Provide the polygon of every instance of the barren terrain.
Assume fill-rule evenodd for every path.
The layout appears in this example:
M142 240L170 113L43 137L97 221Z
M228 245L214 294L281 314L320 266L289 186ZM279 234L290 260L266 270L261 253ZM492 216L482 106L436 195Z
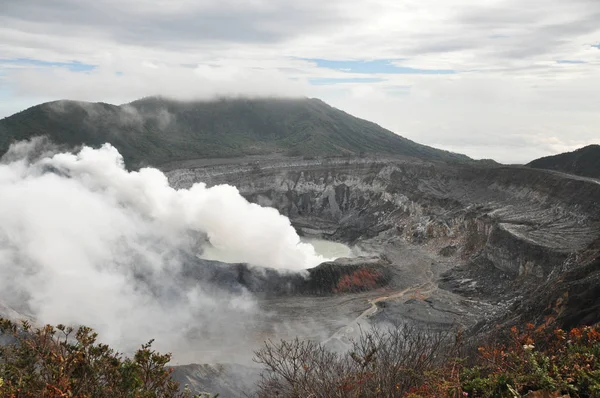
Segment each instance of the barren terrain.
M357 158L283 159L271 157L174 164L165 167L171 184L176 187L188 187L197 182L235 185L249 201L276 208L289 217L300 234L345 243L359 248L364 255L351 263L377 261L389 275L384 284L357 292L324 292L275 295L261 300L261 306L272 315L270 325L272 333L261 334L260 338L302 337L320 340L338 349L363 328L375 323L410 323L427 328L442 329L464 328L474 335L491 329L493 324L517 320L547 322L548 313L523 309L523 303L532 300L542 306L554 306L553 302L538 302L545 285L553 282L556 292L569 287L560 283L563 272L584 266L598 254L597 243L600 236L600 185L597 180L527 168L455 165L396 158ZM277 325L308 325L291 331L287 337ZM559 321L564 315L558 307L551 319ZM337 260L341 267L350 260Z

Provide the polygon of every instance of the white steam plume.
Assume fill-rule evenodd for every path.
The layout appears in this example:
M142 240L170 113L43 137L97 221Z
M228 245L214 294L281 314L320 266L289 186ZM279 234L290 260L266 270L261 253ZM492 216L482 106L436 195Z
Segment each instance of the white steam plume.
M303 270L323 261L310 245L301 243L289 220L275 210L248 203L234 187L224 185L208 188L202 183L188 189L176 190L169 187L167 179L159 170L148 168L128 173L117 150L108 144L99 149L85 147L78 153L43 154L38 140L12 146L0 165L0 300L13 308L27 308L39 322L85 324L98 330L105 341L124 350L132 349L145 340L156 338L160 348L170 350L176 347L185 351L186 340L192 335L209 344L228 344L255 322L259 311L252 297L242 291L233 292L205 283L192 283L183 277L184 258L199 260L181 253L197 253L204 239L208 238L214 247L246 263L286 270Z

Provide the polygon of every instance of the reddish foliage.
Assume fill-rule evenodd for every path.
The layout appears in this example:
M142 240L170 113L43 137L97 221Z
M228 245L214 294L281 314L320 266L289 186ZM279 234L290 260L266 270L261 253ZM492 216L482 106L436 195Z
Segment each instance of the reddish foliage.
M16 339L14 344L0 345L0 397L19 398L35 397L56 398L76 397L80 398L159 397L167 398L190 397L189 392L179 393L179 385L171 379L172 369L166 366L172 355L158 353L151 348L152 341L144 345L130 358L126 358L106 345L97 342L97 334L87 327L80 327L76 330L63 325L53 326L47 325L40 328L33 328L28 322L24 322L19 326L12 321L0 318L0 335L8 335Z
M565 394L576 397L599 396L600 388L600 330L596 327L584 326L567 331L560 329L551 329L529 323L522 330L512 326L508 339L502 344L488 344L478 348L478 362L476 367L464 367L462 361L449 362L446 369L430 373L430 379L420 387L412 389L407 397L431 398L443 396L453 397L470 396L504 396L503 391L508 394L508 385L519 394L529 393L533 396L559 397Z
M335 293L352 292L368 290L376 288L381 277L381 273L375 270L361 269L349 274L347 274L340 278L336 287L334 290Z

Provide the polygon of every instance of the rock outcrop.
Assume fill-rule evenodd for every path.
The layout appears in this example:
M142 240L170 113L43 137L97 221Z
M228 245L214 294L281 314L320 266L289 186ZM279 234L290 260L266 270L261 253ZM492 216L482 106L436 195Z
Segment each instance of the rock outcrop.
M501 167L451 165L440 163L387 159L356 158L352 159L324 159L285 161L268 160L247 164L221 165L171 170L167 173L171 184L177 187L186 187L196 182L211 184L234 184L249 201L277 208L281 213L289 216L300 233L323 237L352 244L366 242L384 257L392 250L394 238L453 264L432 270L440 287L467 297L494 303L502 307L502 315L512 303L535 294L535 288L546 283L582 264L581 259L600 235L600 184L593 180L521 167ZM390 263L402 272L403 262L392 259ZM588 323L594 319L584 317Z

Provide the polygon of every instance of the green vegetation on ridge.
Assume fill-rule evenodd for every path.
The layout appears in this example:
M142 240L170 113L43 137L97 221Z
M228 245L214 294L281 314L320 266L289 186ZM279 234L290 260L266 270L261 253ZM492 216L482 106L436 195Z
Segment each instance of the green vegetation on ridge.
M42 104L0 120L0 150L4 153L12 142L46 134L54 142L71 146L84 144L96 146L109 142L119 150L129 165L159 165L166 162L202 158L236 157L251 155L281 154L291 156L341 156L366 154L399 155L431 160L449 161L453 160L466 161L468 157L418 144L395 134L375 124L352 116L315 99L231 99L185 102L155 97L149 97L121 106L99 103L59 101Z
M562 153L557 155L539 158L529 163L527 166L534 168L553 170L577 175L587 177L600 178L600 145L590 145L571 152Z

